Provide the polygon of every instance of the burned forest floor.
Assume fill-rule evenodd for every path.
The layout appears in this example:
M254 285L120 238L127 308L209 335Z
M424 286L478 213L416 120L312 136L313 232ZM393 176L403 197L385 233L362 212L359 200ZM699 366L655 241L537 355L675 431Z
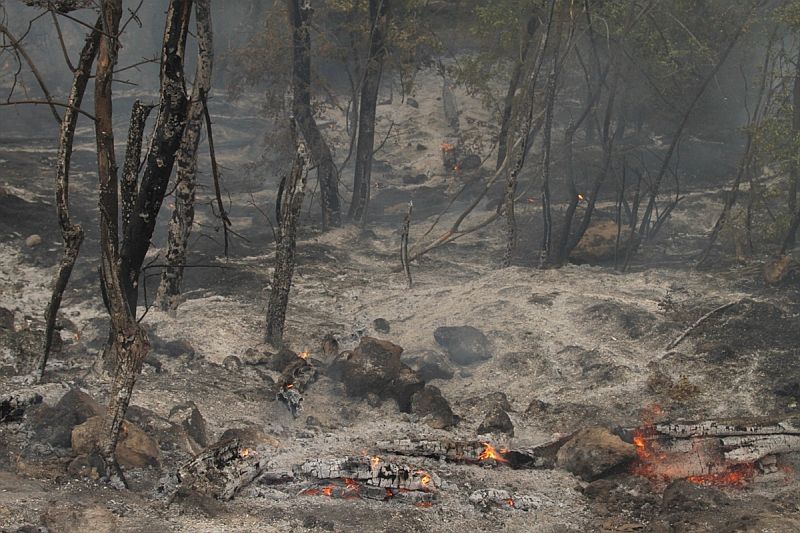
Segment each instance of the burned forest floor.
M457 190L492 173L480 169L443 171L440 144L453 137L436 97L423 98L421 83L412 105L398 100L379 106L378 134L391 133L376 156L371 221L365 229L349 225L321 232L316 220L317 202L304 209L285 335L290 354L262 343L274 254L270 223L282 164L265 149L269 128L259 117L258 99L210 102L233 227L230 256L223 258L219 222L212 213L208 165L201 162L197 228L192 241L183 302L175 314L152 307L165 240L164 223L157 231L139 310L153 346L133 394L122 446L129 491L106 487L92 453L91 430L107 404L111 381L96 365L109 331L99 291L93 132L79 130L73 169L72 214L87 229L87 239L59 316L60 340L41 384L26 381L42 343L43 316L61 249L51 191L56 147L54 139L23 133L0 140L0 399L21 398L16 410L0 418L0 531L392 531L654 531L800 531L800 497L795 440L800 398L800 278L794 273L773 287L763 281L759 256L744 265L721 259L707 269L695 270L693 261L723 202L718 188L704 182L689 190L656 242L646 243L625 274L606 263L539 270L524 252L510 269L497 266L504 249L499 222L435 250L412 263L413 287L399 268L400 231L408 200L415 202L410 241L417 244ZM636 440L662 422L725 420L738 427L781 427L790 437L787 447L748 462L745 469L718 470L705 477L703 451L691 451L700 467L653 467L667 452ZM217 453L234 438L234 452L205 467L220 470L194 485L180 470L199 453ZM286 391L286 369L294 364L315 376L303 382L302 409L294 416L277 395ZM522 251L536 247L539 210L523 198L519 208ZM468 187L427 238L443 233L476 193ZM483 126L488 118L463 104L462 129ZM373 485L382 464L409 476ZM331 116L328 133L342 154L341 119ZM710 315L671 350L666 347L709 311ZM492 197L480 204L476 217L492 214ZM435 442L440 452L408 451ZM342 467L342 476L327 471L331 461Z

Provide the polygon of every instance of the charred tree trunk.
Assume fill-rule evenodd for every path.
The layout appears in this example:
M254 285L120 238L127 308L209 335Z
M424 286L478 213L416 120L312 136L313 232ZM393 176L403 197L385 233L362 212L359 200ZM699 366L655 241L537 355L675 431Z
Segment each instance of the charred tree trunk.
M67 108L61 124L56 179L56 205L59 224L65 248L56 276L52 296L45 313L46 328L44 348L36 367L37 378L42 379L51 348L56 319L63 295L69 280L84 237L84 232L81 226L72 222L69 211L69 175L74 136L79 114L77 110L81 105L97 52L102 21L98 20L93 31L89 35L81 52L78 64L75 70Z
M138 299L138 279L153 233L185 127L188 107L184 84L184 55L192 4L191 0L171 0L167 11L161 63L161 84L159 110L154 133L149 146L148 155L130 222L125 229L121 252L122 281L131 313L135 316Z
M210 0L196 0L195 7L198 47L198 61L187 123L176 158L177 162L175 200L175 206L169 226L168 247L166 258L167 265L162 272L157 300L162 310L176 310L180 302L181 288L189 236L193 222L197 163L197 153L204 116L204 97L210 90L213 58L213 39L210 8Z
M103 34L99 41L95 85L95 124L100 195L99 205L100 215L101 274L105 290L115 341L118 362L112 385L111 398L103 426L104 430L101 453L106 464L106 470L113 483L119 486L125 486L124 478L115 458L115 451L124 417L130 398L135 378L149 349L149 343L146 335L131 313L121 279L119 245L117 231L118 197L117 169L114 152L113 117L111 92L113 73L117 58L119 25L122 9L121 0L104 0L101 6Z
M353 192L349 213L351 219L362 224L366 223L370 194L371 170L374 146L376 107L386 49L385 42L388 25L389 0L370 0L369 5L371 28L369 55L361 91L360 108Z
M498 138L498 155L496 165L496 169L500 168L506 156L508 147L509 133L513 112L515 96L517 93L524 68L527 62L527 58L530 48L532 38L536 31L539 25L539 15L535 14L530 17L523 33L520 48L520 56L515 63L510 77L508 90L504 100L503 113L501 119L501 126Z
M313 11L309 0L288 0L289 20L292 30L293 69L292 74L293 114L317 168L317 175L320 192L323 228L340 226L340 208L338 192L338 173L333 161L333 156L314 119L311 104L310 28Z
M290 173L279 194L277 211L278 225L276 233L277 245L275 267L271 292L267 312L265 341L275 346L282 346L285 319L295 263L295 251L297 223L302 206L306 181L308 161L305 144L298 142L297 153Z

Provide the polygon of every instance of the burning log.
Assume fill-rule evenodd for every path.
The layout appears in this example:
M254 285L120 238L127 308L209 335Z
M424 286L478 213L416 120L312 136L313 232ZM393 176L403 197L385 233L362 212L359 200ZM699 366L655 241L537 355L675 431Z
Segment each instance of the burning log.
M375 445L382 451L398 455L436 458L454 462L493 465L504 464L514 469L533 468L552 468L555 463L555 457L559 448L566 442L567 438L558 439L524 450L512 450L500 447L495 447L492 443L485 441L459 441L446 439L436 440L419 440L405 439L379 442Z
M244 488L256 481L271 483L291 481L295 478L291 471L269 470L274 465L265 457L263 448L251 449L242 446L237 438L215 444L199 454L192 460L178 468L175 474L161 481L159 491L169 495L170 503L180 489L190 489L220 500L230 500Z
M294 418L297 418L302 410L303 393L305 392L308 386L316 381L319 374L317 370L309 361L309 352L301 352L296 358L287 365L278 381L279 390L276 397L287 406Z

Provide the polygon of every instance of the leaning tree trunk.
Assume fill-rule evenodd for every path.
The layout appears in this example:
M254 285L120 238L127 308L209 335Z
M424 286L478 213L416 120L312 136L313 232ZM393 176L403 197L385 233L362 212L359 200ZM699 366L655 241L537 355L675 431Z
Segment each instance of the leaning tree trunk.
M113 73L117 58L119 25L122 9L121 0L104 0L101 7L103 34L99 41L95 85L95 125L100 191L99 195L101 263L101 273L114 333L118 363L112 385L111 398L103 426L104 431L101 452L106 468L106 472L114 484L125 487L124 478L115 457L115 451L124 417L130 398L135 377L149 349L148 338L131 313L121 281L119 247L117 231L118 196L117 170L114 151L112 99L112 85Z
M278 219L276 259L271 292L267 311L265 340L274 346L282 346L285 319L295 263L296 229L297 223L302 206L306 181L308 161L305 144L298 142L296 155L290 174L281 188L277 202L277 215Z
M313 11L309 0L288 0L289 21L292 28L292 41L293 63L292 78L293 114L317 168L317 175L319 186L323 229L340 225L340 208L338 192L338 174L331 151L316 123L311 106L310 28Z
M177 153L180 146L187 117L188 103L184 85L184 71L185 47L192 4L192 0L171 0L167 12L161 63L161 82L159 110L154 133L150 141L146 163L130 221L125 230L121 250L123 283L131 313L135 315L138 298L138 280L145 257L149 248L159 212L164 198Z
M376 108L384 59L386 53L385 42L388 23L389 0L370 0L370 21L372 29L370 37L370 50L361 91L360 109L354 178L353 194L349 212L349 216L353 221L365 224L367 216L370 194L371 170L374 144Z
M84 237L84 232L81 226L72 222L69 211L69 172L75 131L79 114L77 110L80 108L97 51L102 21L98 20L94 29L87 37L75 70L67 107L61 125L56 177L56 204L59 223L65 248L56 277L52 295L45 314L46 327L44 348L36 366L37 379L42 379L52 344L57 314Z
M176 310L180 302L181 288L187 253L188 240L193 222L197 163L197 153L204 114L204 97L210 89L213 57L213 39L210 8L210 0L196 0L195 7L198 47L198 60L192 96L187 122L176 159L177 165L175 195L175 206L169 226L166 266L162 272L157 300L162 310Z

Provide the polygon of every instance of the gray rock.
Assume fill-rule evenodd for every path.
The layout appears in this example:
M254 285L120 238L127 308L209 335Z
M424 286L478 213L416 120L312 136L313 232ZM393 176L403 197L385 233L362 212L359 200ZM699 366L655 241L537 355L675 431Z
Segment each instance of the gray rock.
M412 176L406 176L402 178L403 183L409 185L418 185L423 183L428 180L428 176L423 173Z
M434 335L436 342L446 350L451 360L455 363L461 365L468 365L490 359L492 356L489 350L489 344L487 339L482 332L471 326L458 326L456 327L440 327L435 330Z
M480 425L477 430L479 434L492 433L503 433L513 437L514 433L514 426L508 414L499 405L495 404L489 410L483 421Z
M386 319L382 318L376 318L373 322L373 326L375 330L380 333L384 333L385 334L390 332L390 324Z
M4 331L2 330L14 331L14 325L15 321L14 312L6 308L0 307L0 332Z
M401 360L416 372L422 380L427 382L436 379L451 379L454 375L454 370L445 355L434 351L423 351L421 352L403 354Z
M406 99L406 104L411 107L414 108L418 108L419 104L416 99L410 97Z
M195 403L191 401L188 401L175 406L170 410L169 421L178 426L190 440L188 444L190 449L195 453L197 453L209 445L207 434L206 423Z

